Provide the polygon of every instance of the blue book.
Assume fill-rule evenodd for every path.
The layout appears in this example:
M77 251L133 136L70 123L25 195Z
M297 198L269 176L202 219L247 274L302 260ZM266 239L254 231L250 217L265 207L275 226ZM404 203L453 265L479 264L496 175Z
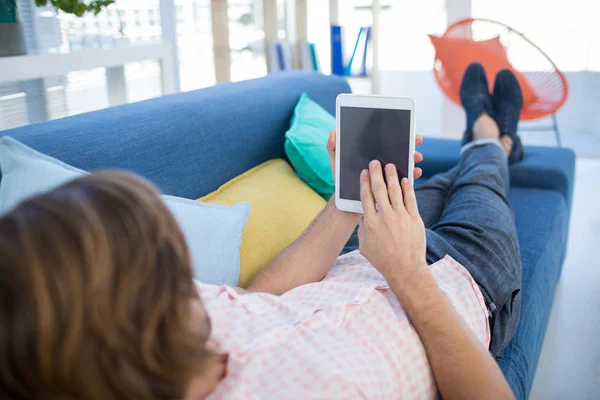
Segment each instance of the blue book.
M362 69L360 75L363 76L367 76L367 52L370 36L371 27L366 27L366 37L365 41L363 57L362 62Z
M341 26L337 25L331 25L331 64L332 74L343 76L345 71L344 70L344 65L342 47L342 35Z
M285 70L286 68L285 61L282 44L279 42L277 42L276 45L277 56L278 58L279 70Z
M354 46L353 51L347 66L346 66L344 71L344 75L348 76L352 76L351 71L353 62L356 55L357 50L359 46L359 41L360 43L362 33L364 28L361 27L358 32L357 38Z

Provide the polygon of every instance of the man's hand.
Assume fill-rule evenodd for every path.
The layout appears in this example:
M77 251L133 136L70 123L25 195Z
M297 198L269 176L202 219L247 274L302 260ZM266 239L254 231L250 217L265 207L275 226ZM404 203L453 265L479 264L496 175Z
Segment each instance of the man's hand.
M425 257L426 249L425 229L419 214L414 190L408 179L404 178L400 184L394 164L384 166L388 187L384 184L382 167L378 161L373 161L361 175L361 200L364 211L364 217L359 230L360 251L385 278L392 292L396 295L423 344L441 397L445 399L515 399L511 389L496 362L485 345L452 306L439 287L435 278L427 266Z
M393 283L401 285L408 281L413 272L420 268L426 267L426 245L424 224L419 214L414 190L408 179L404 178L399 182L397 171L392 163L384 167L388 186L384 183L382 167L377 160L370 162L369 169L362 171L360 179L360 190L361 200L364 212L364 219L360 223L358 235L360 245L359 250L372 265L381 272L390 285Z
M326 146L329 154L330 159L330 163L334 178L335 180L335 163L336 141L336 130L331 131L331 132ZM418 151L414 151L414 159L415 165L423 161L423 155ZM422 169L415 166L413 174L415 180L420 178L422 175ZM423 137L419 135L416 135L415 142L415 148L423 143Z

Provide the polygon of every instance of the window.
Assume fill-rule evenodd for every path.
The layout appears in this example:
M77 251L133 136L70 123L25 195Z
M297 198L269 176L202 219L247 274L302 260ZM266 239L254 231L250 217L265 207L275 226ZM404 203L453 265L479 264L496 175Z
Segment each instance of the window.
M380 69L385 70L432 70L435 51L429 39L428 34L442 35L446 28L446 12L444 0L422 0L417 2L389 2L389 8L382 8L380 20Z
M549 56L562 71L578 71L585 70L600 71L600 26L597 22L598 6L596 1L588 0L577 0L554 2L539 0L529 0L525 1L507 0L500 2L492 2L485 0L472 0L472 12L474 17L481 18L489 18L506 24L523 33ZM543 68L540 64L543 60L532 58L528 63L525 59L527 69ZM529 57L526 52L522 57Z
M330 31L330 15L329 2L320 0L307 0L307 34L309 42L315 43L316 51L322 72L326 74L331 74L331 54Z
M231 0L228 4L229 32L229 40L231 52L231 80L235 82L258 77L266 75L267 69L264 48L264 35L262 1L252 0Z
M216 84L214 65L214 59L212 37L212 22L210 0L175 0L176 9L181 9L180 16L177 23L177 33L179 56L179 65L181 89L187 91L210 86Z
M50 7L35 8L29 0L19 0L20 19L24 27L27 45L30 50L51 51L76 51L87 48L101 48L115 45L117 37L125 37L132 42L159 39L161 34L161 26L151 26L149 22L143 19L141 15L150 15L150 11L158 15L158 0L122 0L96 16L92 14L79 18L70 15L58 14ZM21 82L0 86L0 129L4 129L99 109L109 106L108 85L105 69L92 69L94 70L72 72L66 75L40 80ZM158 96L162 93L160 81L160 71L157 62L150 61L142 63L133 63L123 66L127 84L126 89L129 101L136 101ZM35 23L37 35L33 28Z

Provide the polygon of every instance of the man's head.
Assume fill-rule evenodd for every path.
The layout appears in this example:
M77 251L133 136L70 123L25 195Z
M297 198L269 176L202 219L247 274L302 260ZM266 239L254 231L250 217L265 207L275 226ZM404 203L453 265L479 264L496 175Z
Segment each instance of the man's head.
M53 399L142 399L153 398L168 399L190 397L190 384L199 398L211 391L222 376L222 369L216 370L217 357L204 348L210 332L210 325L193 283L190 258L184 238L176 222L151 185L132 175L115 172L107 172L80 178L50 192L27 200L0 219L0 355L0 398Z

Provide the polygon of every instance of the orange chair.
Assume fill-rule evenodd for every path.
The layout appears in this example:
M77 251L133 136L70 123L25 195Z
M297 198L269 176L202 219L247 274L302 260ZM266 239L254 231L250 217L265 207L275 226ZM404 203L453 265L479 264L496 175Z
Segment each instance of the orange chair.
M489 44L498 38L505 50L505 57L515 71L525 79L533 92L531 100L525 103L521 115L521 120L532 120L551 116L553 125L525 128L520 131L529 130L543 131L554 130L557 144L561 147L561 141L556 116L556 112L566 101L568 94L568 84L564 75L544 52L521 33L500 22L487 19L481 19L467 18L456 22L449 26L441 38L465 39ZM440 58L437 49L434 67L434 74L437 82L441 89L450 100L460 105L459 92L461 74L452 73L450 65L454 60L450 59L453 55L446 54L446 60ZM481 56L481 52L474 54L461 52L461 57L472 57L469 62L479 61L487 70L488 64L491 69L497 64L491 57L477 58ZM533 65L535 70L531 71Z

